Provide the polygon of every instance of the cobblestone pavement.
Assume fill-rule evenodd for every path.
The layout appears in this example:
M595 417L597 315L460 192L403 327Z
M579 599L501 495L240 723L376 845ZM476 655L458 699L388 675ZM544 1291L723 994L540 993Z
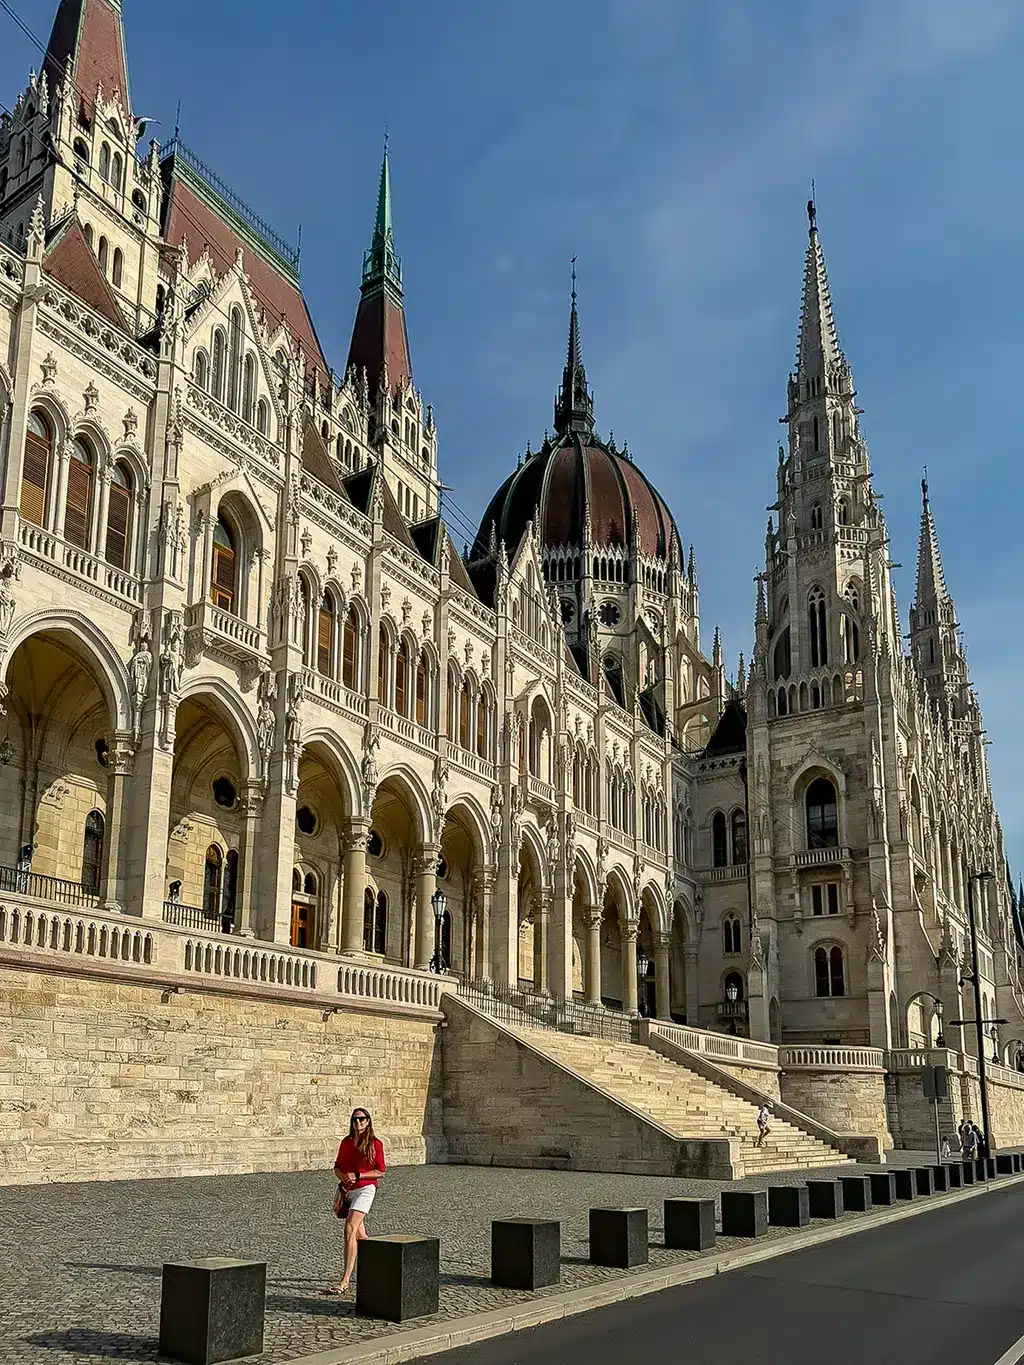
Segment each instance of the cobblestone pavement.
M335 1183L329 1173L309 1172L0 1188L0 1361L28 1365L76 1365L113 1359L132 1362L156 1360L162 1263L218 1254L268 1262L266 1350L258 1360L266 1365L398 1330L390 1324L355 1318L352 1303L322 1298L321 1290L338 1279L342 1230L329 1211ZM724 1187L718 1182L580 1173L447 1166L393 1167L383 1182L368 1226L377 1234L400 1232L441 1237L441 1313L414 1326L505 1306L539 1297L494 1288L489 1284L490 1220L495 1217L548 1216L562 1220L562 1289L579 1287L626 1273L587 1264L587 1210L600 1205L649 1207L652 1267L696 1258L692 1253L666 1251L662 1244L662 1202L665 1197L711 1196ZM739 1182L749 1188L805 1178L796 1172ZM893 1164L924 1164L927 1154L897 1153ZM743 1240L719 1238L719 1250L751 1245ZM786 1236L785 1230L770 1229L769 1237Z

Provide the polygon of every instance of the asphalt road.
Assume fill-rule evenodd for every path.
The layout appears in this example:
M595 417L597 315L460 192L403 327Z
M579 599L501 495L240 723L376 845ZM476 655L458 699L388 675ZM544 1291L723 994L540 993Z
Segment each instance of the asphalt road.
M1010 1365L1002 1359L1024 1333L1024 1186L1013 1186L919 1215L875 1231L867 1231L704 1281L432 1357L438 1365L627 1365L642 1359L691 1365L950 1365Z

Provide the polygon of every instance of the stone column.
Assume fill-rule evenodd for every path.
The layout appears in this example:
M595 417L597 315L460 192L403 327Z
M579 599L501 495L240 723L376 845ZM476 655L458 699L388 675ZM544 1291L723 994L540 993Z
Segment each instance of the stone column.
M415 856L414 869L416 888L415 911L415 956L414 961L416 968L423 970L427 969L434 954L436 934L432 898L436 890L438 849L435 845L423 844Z
M288 778L289 759L276 752L272 759L261 823L261 836L258 844L260 861L258 901L252 906L251 920L257 937L278 943L289 943L291 936L291 910L292 876L295 859L295 833L296 787Z
M136 753L130 799L124 801L122 827L125 859L123 863L125 912L131 914L161 916L163 901L167 893L166 874L173 764L173 750L161 744L158 731L158 706L153 698L145 707L140 744Z
M629 1014L636 1014L638 1010L637 956L636 949L640 921L633 919L620 921L621 950L622 992L623 1010Z
M122 859L122 849L125 839L125 800L128 782L134 768L134 753L131 734L118 732L108 758L108 787L106 821L106 836L104 842L103 907L110 913L120 913L124 908L124 885Z
M253 921L254 895L258 840L263 804L263 790L260 783L250 782L245 785L240 804L244 822L236 905L236 932L242 936L250 938L254 937Z
M586 929L586 947L584 976L585 982L585 996L587 1004L600 1005L602 996L601 984L601 946L600 933L603 915L600 906L590 906L585 909L583 918Z
M700 1019L699 1007L700 1003L698 965L699 947L696 942L685 943L683 950L685 974L686 1023L699 1027Z
M671 935L666 933L655 933L654 938L655 962L655 990L656 1002L655 1011L657 1018L667 1022L671 1021L670 959Z
M370 825L366 819L358 818L350 821L346 830L342 832L341 841L343 861L342 918L341 949L342 954L356 954L363 951L363 908L367 877L366 868L366 848Z
M474 874L474 895L476 915L476 950L475 973L480 981L488 979L490 974L490 932L494 889L496 873L493 867L478 867Z
M92 553L101 560L105 560L105 542L113 464L104 467L98 474L98 503L93 525L90 532L90 548Z
M551 892L545 888L538 893L534 910L534 989L536 993L547 995L549 991L549 955L552 908Z
M340 952L339 934L340 926L337 902L339 883L338 861L331 859L327 866L323 883L319 929L320 950L324 952Z

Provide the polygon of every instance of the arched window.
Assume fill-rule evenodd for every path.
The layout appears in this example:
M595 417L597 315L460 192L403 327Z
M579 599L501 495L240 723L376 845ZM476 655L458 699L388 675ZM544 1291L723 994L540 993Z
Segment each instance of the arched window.
M823 527L823 519L822 508L820 504L816 502L811 505L810 512L810 529L813 531L821 531Z
M101 145L98 164L99 173L102 179L109 180L110 173L111 150L108 143L104 142Z
M94 237L94 230L91 224L86 224L83 231L83 234L90 249L93 247Z
M421 651L417 662L416 675L415 708L415 720L418 725L423 726L427 724L428 714L429 661L426 653Z
M76 160L76 169L80 174L83 169L89 165L90 159L88 147L82 138L76 138L73 145L73 154Z
M300 641L304 666L312 666L313 644L311 636L312 626L312 613L310 589L309 583L305 575L300 572L299 581L301 608L301 634Z
M719 811L714 813L711 826L712 836L712 855L714 867L725 867L728 863L727 828L725 814Z
M242 311L237 305L231 308L228 377L228 406L234 411L238 413L240 402L243 330Z
M74 440L69 461L64 526L64 538L70 543L84 549L89 549L93 486L95 463L91 447L82 438Z
M845 997L845 969L842 949L837 945L830 948L822 946L815 949L814 956L815 982L816 996L821 997Z
M211 599L216 607L229 612L234 612L236 608L236 551L233 533L223 515L219 515L214 527L213 540L213 558L211 578Z
M123 186L123 160L120 152L114 152L111 163L111 183L116 190L120 191Z
M388 680L390 660L390 642L386 631L382 629L380 635L378 653L378 665L377 698L381 704L386 704L388 699Z
M410 649L407 641L403 639L400 643L396 657L395 710L404 717L408 714L409 686L411 668Z
M484 759L487 755L487 734L489 706L486 693L482 691L478 698L476 724L476 754Z
M34 411L29 414L26 434L21 485L20 512L22 518L37 525L43 526L53 446L53 432L48 420L40 411Z
M200 389L206 390L209 382L209 362L205 350L200 349L195 353L194 366L194 382Z
M260 398L256 405L256 412L255 425L257 430L260 434L267 435L269 431L269 405L265 399Z
M81 882L82 889L89 894L95 895L99 893L102 868L105 826L104 817L100 811L94 810L87 815L84 830Z
M343 628L342 671L342 681L345 686L353 689L357 686L359 622L355 607L351 606L347 612Z
M213 394L219 401L223 401L224 395L224 390L226 351L226 344L223 330L219 328L214 331L212 346L211 389Z
M744 982L742 974L735 972L730 972L726 977L724 983L724 987L727 1000L731 998L738 1002L742 1002L744 998Z
M204 868L203 909L211 916L219 913L223 867L223 854L218 844L211 844L207 849Z
M122 283L123 269L123 254L120 248L115 248L113 255L112 268L112 282L115 288L120 288Z
M128 567L130 547L131 514L133 483L131 471L124 462L117 462L111 474L106 532L105 555L107 562L121 569Z
M386 953L388 899L385 892L379 891L375 894L372 888L367 887L364 893L363 951L382 956Z
M723 952L727 955L739 954L742 950L741 927L739 919L734 914L727 914L723 922Z
M843 650L843 663L855 663L859 661L859 627L852 617L844 611L840 618L840 628Z
M811 650L811 667L817 667L828 664L828 642L826 608L823 592L816 588L811 591L808 601L808 619Z
M329 593L325 593L319 608L317 634L317 671L326 676L333 677L334 669L335 608L333 598Z
M841 526L848 526L850 517L850 510L848 501L844 498L840 498L837 504L837 524Z
M253 421L256 376L254 356L250 353L245 357L242 408L242 417L247 424L252 425Z
M791 670L791 640L790 629L787 625L782 631L775 645L773 667L775 679L783 679L789 677Z
M302 874L300 868L294 866L292 876L292 889L293 893L301 893L302 887Z
M463 682L459 697L458 726L458 738L460 746L464 749L470 748L469 733L471 696L469 679L465 678Z
M303 894L314 897L318 896L318 880L315 872L310 871L305 874L303 881Z
M805 795L808 849L838 847L838 816L836 787L827 778L819 778L811 782Z
M741 810L737 810L732 813L731 822L732 844L732 864L745 864L748 858L747 841L747 826L745 813Z
M98 252L98 262L102 272L106 277L109 257L109 244L105 236L99 237Z

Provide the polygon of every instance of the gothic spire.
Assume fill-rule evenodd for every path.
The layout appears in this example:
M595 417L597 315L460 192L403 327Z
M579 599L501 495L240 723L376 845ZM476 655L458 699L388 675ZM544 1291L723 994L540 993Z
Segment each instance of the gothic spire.
M347 370L366 371L371 395L375 397L384 374L392 391L411 383L411 363L404 311L401 261L395 250L392 216L391 176L388 145L386 137L379 177L374 228L370 245L364 254L360 298L348 355Z
M818 234L815 202L813 198L807 202L809 237L805 260L796 368L796 379L801 382L827 376L836 362L846 363L840 345L836 328L824 256Z
M922 504L915 595L915 605L920 608L948 600L949 596L945 581L937 534L930 505L927 480L922 478Z
M577 305L575 257L573 257L570 321L566 363L564 369L561 389L555 404L554 427L557 434L564 437L571 432L576 432L585 437L592 437L594 429L593 397L588 388L585 368L583 363Z
M52 88L61 83L77 89L81 100L82 114L88 122L92 121L97 92L101 91L105 101L118 100L127 115L131 113L121 0L60 0L53 24L44 61L44 69Z

